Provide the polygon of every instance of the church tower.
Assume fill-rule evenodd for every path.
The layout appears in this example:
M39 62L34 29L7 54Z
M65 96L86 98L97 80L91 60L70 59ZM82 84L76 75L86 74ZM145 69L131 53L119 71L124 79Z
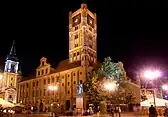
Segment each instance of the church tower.
M69 14L69 62L72 63L77 61L81 61L81 65L84 66L89 66L96 62L97 58L97 35L96 18L96 14L89 11L86 4L81 4L81 8L76 11L72 13L71 11Z
M19 62L17 57L16 55L15 42L14 40L9 54L6 59L4 71L3 80L3 89L2 87L4 94L4 100L14 103L16 103L17 97L17 84L18 68Z

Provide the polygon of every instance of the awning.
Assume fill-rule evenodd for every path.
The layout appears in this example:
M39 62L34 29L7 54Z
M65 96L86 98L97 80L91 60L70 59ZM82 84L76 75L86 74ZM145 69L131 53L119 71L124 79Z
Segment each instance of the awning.
M156 96L155 100L155 103L157 107L166 106L167 103L168 105L168 100L162 99L163 98L158 98ZM149 98L149 99L144 101L139 104L144 107L150 107L148 106L154 105L154 98Z
M0 99L0 106L1 104L3 108L12 107L16 106L15 105L9 102L4 100L1 98Z

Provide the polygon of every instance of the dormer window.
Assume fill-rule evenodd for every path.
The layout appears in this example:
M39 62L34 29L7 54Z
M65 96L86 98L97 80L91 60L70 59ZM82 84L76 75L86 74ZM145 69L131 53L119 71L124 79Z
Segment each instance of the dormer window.
M38 71L38 75L40 75L40 71Z
M44 74L44 70L42 70L42 76Z
M44 66L44 60L42 63L42 66Z
M46 70L46 74L48 74L48 67Z

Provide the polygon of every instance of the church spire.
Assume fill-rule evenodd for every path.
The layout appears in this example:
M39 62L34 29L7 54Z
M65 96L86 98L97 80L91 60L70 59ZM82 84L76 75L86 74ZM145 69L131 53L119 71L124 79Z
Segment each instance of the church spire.
M8 55L6 60L9 60L18 61L18 58L16 56L16 51L15 44L15 40L13 40L13 42L10 52L10 54Z
M15 44L15 40L13 40L13 43L10 51L10 55L16 55Z

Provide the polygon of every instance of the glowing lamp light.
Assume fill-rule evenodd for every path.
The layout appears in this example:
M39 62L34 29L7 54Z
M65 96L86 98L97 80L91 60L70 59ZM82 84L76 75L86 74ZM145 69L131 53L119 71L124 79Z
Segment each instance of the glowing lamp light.
M57 86L51 86L51 85L47 88L52 91L57 90Z
M163 85L162 88L164 90L168 90L168 86L167 85Z
M144 76L147 78L151 80L153 80L161 76L161 72L157 70L153 71L152 70L148 70L144 72Z
M117 87L117 86L116 82L107 82L109 83L105 83L104 86L105 90L112 91L114 91Z
M0 74L0 80L4 77L2 76L4 75Z

